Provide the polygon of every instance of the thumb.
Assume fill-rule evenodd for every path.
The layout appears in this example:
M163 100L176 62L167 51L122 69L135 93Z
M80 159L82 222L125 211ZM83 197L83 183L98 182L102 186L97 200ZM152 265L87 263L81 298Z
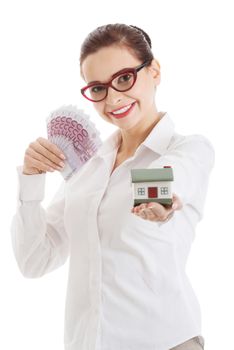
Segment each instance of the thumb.
M182 209L183 205L183 204L179 197L174 193L173 194L173 202L172 209L174 210L178 210Z

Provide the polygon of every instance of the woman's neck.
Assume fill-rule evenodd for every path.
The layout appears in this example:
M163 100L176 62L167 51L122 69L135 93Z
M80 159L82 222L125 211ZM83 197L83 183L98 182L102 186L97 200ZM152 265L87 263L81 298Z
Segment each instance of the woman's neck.
M141 143L143 142L151 131L163 116L166 112L158 112L153 122L152 122L142 130L141 126L137 131L131 132L133 131L129 132L125 130L121 130L121 137L120 144L118 150L118 154L120 154L124 156L132 156Z

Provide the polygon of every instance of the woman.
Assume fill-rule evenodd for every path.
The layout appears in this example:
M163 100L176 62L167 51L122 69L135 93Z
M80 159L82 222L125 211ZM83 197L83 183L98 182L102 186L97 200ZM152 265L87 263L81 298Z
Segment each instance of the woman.
M90 100L99 115L108 122L117 126L117 130L106 140L95 155L68 182L64 181L45 212L40 203L44 196L45 171L54 171L61 162L59 149L44 138L39 138L26 149L24 160L24 165L17 167L19 179L19 206L12 222L12 241L17 262L22 273L28 277L39 277L61 266L70 257L65 318L65 350L169 350L199 350L204 348L204 339L201 334L200 306L185 272L186 261L194 238L196 225L202 217L210 173L214 163L214 150L209 141L202 135L183 136L175 132L173 122L167 112L158 112L155 101L156 89L160 82L160 65L153 55L149 36L139 28L122 24L110 24L99 27L87 36L81 48L80 65L81 75L87 84L81 90L84 97ZM133 201L130 170L136 168L158 168L170 164L174 174L173 188L174 192L172 208L155 203L142 204L133 208Z

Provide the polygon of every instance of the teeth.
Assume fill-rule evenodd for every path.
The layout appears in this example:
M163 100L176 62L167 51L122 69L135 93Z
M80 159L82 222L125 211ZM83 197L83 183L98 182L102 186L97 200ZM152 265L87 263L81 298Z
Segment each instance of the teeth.
M128 110L131 106L133 104L130 104L130 105L118 110L119 111L111 112L114 114L119 114L123 113Z

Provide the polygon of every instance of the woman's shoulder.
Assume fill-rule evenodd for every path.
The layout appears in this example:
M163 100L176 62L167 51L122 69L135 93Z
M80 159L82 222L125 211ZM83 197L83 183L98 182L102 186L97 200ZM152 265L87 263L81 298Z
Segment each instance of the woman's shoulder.
M197 150L205 148L207 149L214 154L215 150L212 142L208 137L201 134L197 134L183 135L175 132L171 139L170 143L168 147L168 151L175 149L194 150L198 149Z
M178 133L174 133L171 139L166 151L165 151L160 158L161 162L172 162L170 163L182 162L186 167L186 162L191 163L198 164L202 164L209 168L213 168L215 161L215 150L213 145L209 138L201 134L182 135Z

